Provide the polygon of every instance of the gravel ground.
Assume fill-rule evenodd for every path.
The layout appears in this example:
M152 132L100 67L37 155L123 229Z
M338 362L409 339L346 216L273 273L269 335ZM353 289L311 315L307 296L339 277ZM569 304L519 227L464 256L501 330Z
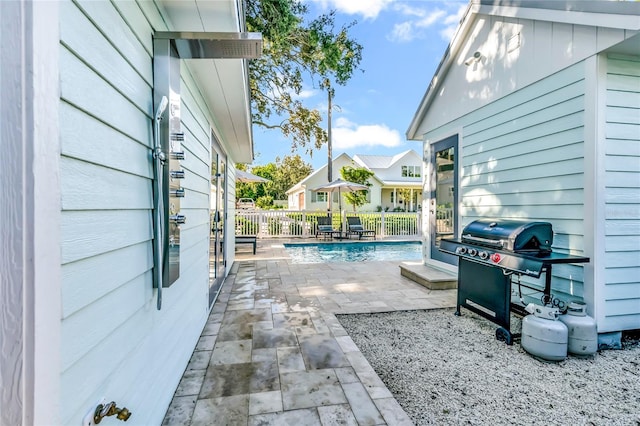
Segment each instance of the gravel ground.
M495 339L496 324L463 309L461 318L453 315L454 309L396 312L373 314L337 315L339 321L416 425L508 425L640 425L640 342L637 335L623 339L623 350L606 350L589 357L569 357L561 362L545 362L532 357L522 349L518 340L511 347ZM512 316L512 332L521 331L521 321Z

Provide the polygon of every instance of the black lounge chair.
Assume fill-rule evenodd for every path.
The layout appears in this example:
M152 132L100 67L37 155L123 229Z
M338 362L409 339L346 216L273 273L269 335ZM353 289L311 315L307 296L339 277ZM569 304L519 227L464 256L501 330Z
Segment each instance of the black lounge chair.
M327 237L331 238L336 231L333 228L331 222L331 218L327 216L318 216L317 219L317 227L315 235L316 239L320 235L327 239Z
M375 235L376 235L374 230L368 230L364 228L359 217L347 217L348 226L347 235L349 238L353 235L357 235L359 240L365 237L370 237L375 239Z

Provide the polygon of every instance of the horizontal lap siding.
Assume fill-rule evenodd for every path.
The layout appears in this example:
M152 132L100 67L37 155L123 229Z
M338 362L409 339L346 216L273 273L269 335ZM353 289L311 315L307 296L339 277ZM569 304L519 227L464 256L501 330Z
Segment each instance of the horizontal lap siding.
M474 112L463 118L462 158L461 193L463 225L479 218L493 217L508 218L524 218L551 222L554 229L554 251L581 254L584 246L584 159L584 74L582 65L578 64L513 93ZM583 267L578 265L563 265L553 268L554 291L561 293L560 298L583 297Z
M640 328L640 58L629 58L612 56L607 59L607 86L605 121L605 200L605 253L606 258L604 278L605 282L604 294L605 302L605 327L614 330L633 328Z
M153 100L152 36L154 29L167 30L153 2L119 2L69 1L61 3L60 79L61 83L60 117L62 209L62 394L61 411L64 424L79 424L86 413L103 396L131 409L135 424L159 424L196 343L207 315L208 261L209 121L198 92L188 74L182 81L186 160L182 163L187 176L182 183L187 195L181 203L188 222L182 227L181 278L164 292L162 311L156 311L156 293L152 286L153 257L152 164L151 159Z

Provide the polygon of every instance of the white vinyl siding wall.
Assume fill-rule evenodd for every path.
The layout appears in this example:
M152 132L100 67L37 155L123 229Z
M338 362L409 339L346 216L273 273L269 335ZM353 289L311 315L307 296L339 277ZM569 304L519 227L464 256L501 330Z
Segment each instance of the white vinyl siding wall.
M195 346L207 316L208 261L209 127L204 104L183 66L182 100L186 179L182 183L187 193L181 204L188 221L181 228L181 278L164 292L162 311L156 311L156 293L152 286L152 168L151 157L153 108L152 99L152 36L154 29L167 30L154 2L61 2L60 11L60 69L61 91L60 117L62 217L61 236L62 264L62 393L60 410L64 424L79 424L86 413L103 397L131 410L133 424L160 424L173 393Z
M607 58L605 148L605 257L604 318L603 325L608 329L616 330L640 327L640 196L640 115L640 57L632 58L611 55Z
M460 153L461 172L460 177L461 227L478 218L523 218L551 222L554 230L553 251L581 255L584 249L583 233L584 201L583 150L584 70L581 62L491 103L427 135L427 139L433 142L432 135L449 134L452 129L462 129ZM558 265L553 267L553 291L566 294L561 298L583 298L583 267L578 265Z

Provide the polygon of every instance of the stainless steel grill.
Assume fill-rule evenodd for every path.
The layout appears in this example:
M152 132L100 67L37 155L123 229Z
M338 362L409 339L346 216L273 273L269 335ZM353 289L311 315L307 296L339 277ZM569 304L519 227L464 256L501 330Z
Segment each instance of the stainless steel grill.
M589 262L589 258L562 254L552 252L553 230L550 223L524 220L482 219L471 222L464 228L460 239L442 239L439 250L459 257L458 280L458 294L456 315L460 315L461 305L501 326L496 331L496 338L512 345L512 335L510 329L510 312L513 311L521 315L526 315L523 307L511 303L511 294L512 278L523 275L539 278L544 272L545 280L542 298L543 302L551 302L551 272L553 264ZM521 287L535 288L521 283L518 278L518 282Z

